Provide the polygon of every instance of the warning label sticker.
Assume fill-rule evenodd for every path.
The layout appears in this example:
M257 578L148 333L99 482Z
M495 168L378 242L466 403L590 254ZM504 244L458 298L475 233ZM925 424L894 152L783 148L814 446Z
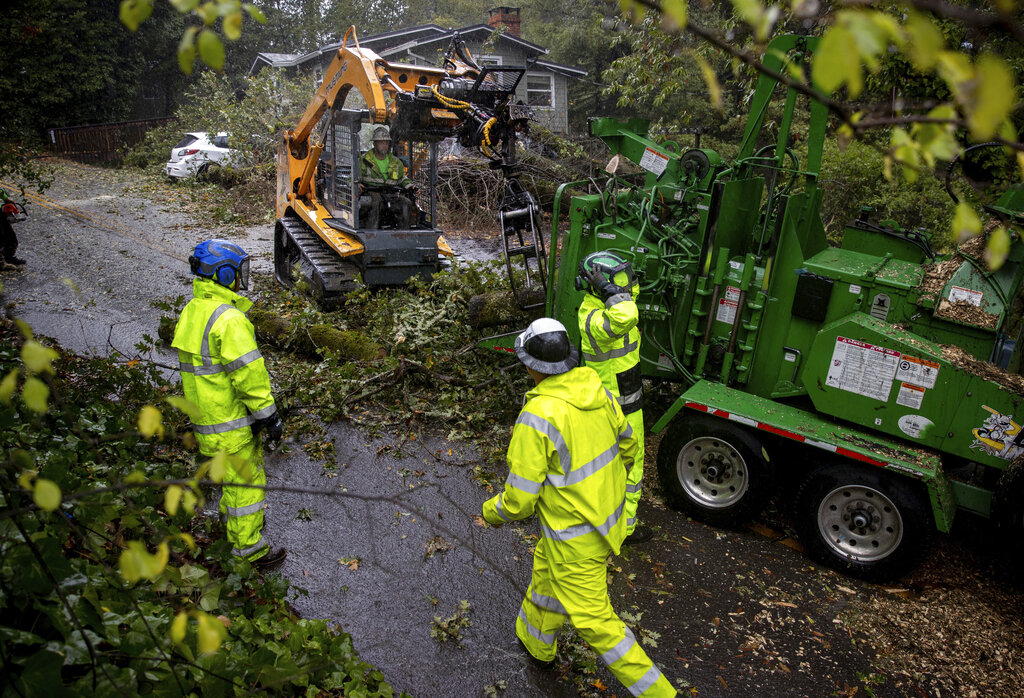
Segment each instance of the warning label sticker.
M735 319L738 306L738 302L724 298L720 300L716 316L716 320L723 323L732 324Z
M826 385L885 402L888 401L893 379L898 368L899 352L844 337L837 337L826 381Z
M934 388L940 365L935 362L903 354L900 359L897 373L895 379L899 381L903 381L927 388Z
M897 404L903 406L913 409L920 409L926 391L924 388L908 383L901 383L899 392L897 398Z
M727 286L724 297L729 300L738 301L740 297L740 289L735 287Z
M983 296L983 292L953 285L951 288L948 298L951 303L956 303L959 301L965 301L977 307L981 307Z
M655 174L660 176L665 170L669 161L667 156L659 153L648 146L645 151L639 163L641 167Z

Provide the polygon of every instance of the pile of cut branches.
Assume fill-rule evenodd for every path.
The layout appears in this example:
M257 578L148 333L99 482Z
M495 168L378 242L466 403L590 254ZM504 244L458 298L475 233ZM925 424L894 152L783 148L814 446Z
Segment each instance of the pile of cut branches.
M463 155L442 158L438 167L438 192L439 218L443 229L462 232L476 230L489 232L497 230L498 216L505 185L501 172L490 167L489 161L479 156ZM578 142L544 131L541 136L524 141L517 157L520 164L518 178L521 185L532 194L543 212L551 212L557 188L563 183L587 179L604 165L587 156L586 142ZM601 146L602 156L607 151Z

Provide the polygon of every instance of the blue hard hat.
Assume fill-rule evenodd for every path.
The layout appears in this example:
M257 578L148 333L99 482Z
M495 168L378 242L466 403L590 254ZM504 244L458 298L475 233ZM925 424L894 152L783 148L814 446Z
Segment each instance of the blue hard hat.
M248 290L249 264L249 256L240 245L221 239L213 239L199 243L196 247L193 255L189 257L190 266L192 273L204 278L209 278L221 285L230 288L237 277L239 283L237 287L241 290Z

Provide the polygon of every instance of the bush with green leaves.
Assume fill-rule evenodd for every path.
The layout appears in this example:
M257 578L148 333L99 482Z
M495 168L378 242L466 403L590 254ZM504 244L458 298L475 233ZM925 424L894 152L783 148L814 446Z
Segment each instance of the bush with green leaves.
M950 224L954 207L937 174L923 172L913 184L896 172L890 180L879 175L885 170L885 154L869 144L853 140L845 149L840 149L834 138L828 138L825 145L819 181L824 191L821 210L822 219L828 236L834 240L840 239L845 226L859 215L862 206L872 207L871 220L876 223L890 219L896 221L902 229L922 228L934 234L932 247L938 251L952 244Z
M196 465L179 438L190 434L181 408L190 409L184 398L169 396L169 386L144 365L62 354L31 338L32 333L0 320L0 654L5 695L193 695L216 696L266 692L283 694L393 696L393 691L378 670L358 659L350 638L326 621L298 619L288 608L289 584L278 576L259 579L247 561L234 561L218 520L198 515L208 488L199 479L218 481L225 457Z

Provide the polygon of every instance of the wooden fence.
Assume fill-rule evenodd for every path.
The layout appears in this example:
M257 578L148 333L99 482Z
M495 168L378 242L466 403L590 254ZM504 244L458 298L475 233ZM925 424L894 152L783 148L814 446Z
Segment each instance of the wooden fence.
M121 160L123 150L142 141L148 130L174 121L173 117L155 119L139 120L122 122L50 129L50 152L59 157L63 157L86 163L107 162L117 162Z

